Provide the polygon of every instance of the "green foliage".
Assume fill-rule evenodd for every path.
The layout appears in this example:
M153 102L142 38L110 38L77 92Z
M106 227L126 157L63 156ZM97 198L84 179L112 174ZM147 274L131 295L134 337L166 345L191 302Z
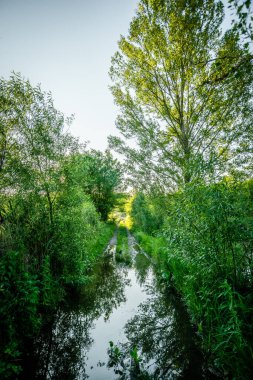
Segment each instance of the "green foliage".
M128 252L128 237L126 228L122 226L119 226L117 232L117 252L126 253Z
M152 226L152 218L151 213L146 202L145 197L142 193L138 193L134 199L132 203L131 216L132 217L134 222L133 227L137 226L142 230L146 232L151 232Z
M164 220L165 212L164 208L165 204L163 204L163 210L160 209L157 197L153 198L151 197L147 197L142 193L137 193L131 205L130 214L133 221L133 229L139 229L144 232L151 234L155 233L159 228L161 228Z
M127 232L126 228L122 226L119 226L117 232L117 239L116 254L115 258L117 262L121 262L129 265L132 263L132 259L130 254L129 253L128 235Z
M252 287L253 270L252 263L253 241L253 233L252 180L241 183L231 179L225 179L221 182L208 185L199 182L186 185L185 189L163 199L166 216L163 224L152 237L139 228L144 226L140 218L135 230L135 236L139 243L146 253L150 254L160 272L161 278L174 286L184 299L193 323L197 326L198 332L202 338L203 348L208 355L209 361L219 369L222 376L226 373L231 373L237 378L250 379L252 358L252 340L253 334L251 317L253 308ZM143 202L141 207L147 207ZM233 360L236 354L237 361Z
M236 15L236 19L233 18L233 25L234 29L241 34L244 38L245 43L249 47L249 43L253 41L253 23L252 25L253 19L252 12L253 8L252 1L250 0L228 0L229 6L229 8L232 8L233 12L233 17Z
M220 369L222 373L228 371L241 378L242 374L248 379L250 371L250 362L249 358L251 354L250 342L252 338L252 327L250 327L250 315L252 311L252 256L253 244L252 225L253 221L249 185L224 181L213 185L188 185L184 192L180 192L174 196L171 202L170 214L164 230L168 245L167 263L169 270L173 275L174 285L182 294L189 309L190 314L202 337L204 347L209 353L216 366ZM237 360L233 361L236 353Z
M138 354L137 348L135 345L134 348L130 350L130 355L132 358L135 364L138 365L142 360L140 356Z
M48 308L55 309L59 302L63 298L65 294L64 289L60 286L60 282L56 280L52 270L52 262L51 264L52 259L50 255L46 255L43 263L41 269L40 291L41 293L41 306Z
M119 212L122 213L126 212L125 211L125 205L129 198L129 195L124 193L119 193L115 194L116 201L114 209Z
M92 150L82 154L78 154L71 157L65 169L70 180L82 188L85 194L89 195L97 210L100 214L103 220L106 220L108 215L115 203L116 198L114 193L121 181L121 168L119 162L113 158L108 150L104 154L98 151Z
M109 343L110 348L109 351L110 363L109 365L110 367L118 364L120 360L122 354L121 353L120 349L111 341Z
M115 226L113 223L109 222L100 222L98 228L99 226L96 236L93 237L93 239L89 241L89 252L92 252L93 256L93 258L97 258L105 249L108 244L108 242L112 237L115 230Z
M39 283L37 278L33 275L26 271L21 260L19 252L8 251L2 255L0 263L0 312L1 316L0 323L0 339L1 343L0 372L1 378L7 378L14 373L19 373L21 369L18 364L18 360L21 354L23 340L23 336L30 337L37 332L40 325L40 318L37 312L37 308L39 301Z
M122 137L110 137L110 144L120 154L126 156L126 169L136 188L147 189L154 185L166 190L173 190L197 178L220 178L220 173L237 169L239 161L244 168L244 175L251 172L245 169L252 163L252 84L253 74L252 55L248 47L241 43L237 32L233 28L223 33L221 27L224 16L222 1L208 0L182 1L174 0L157 2L146 0L141 0L135 16L131 22L128 35L122 36L119 42L119 49L112 59L111 76L113 82L112 91L116 103L120 110L116 125ZM134 140L136 145L127 143Z
M56 214L54 221L54 241L52 249L53 249L53 263L55 267L55 272L67 283L73 283L76 281L80 281L85 272L85 268L89 267L92 261L94 261L93 252L88 251L90 242L98 232L99 228L99 220L94 206L87 198L80 189L70 192L63 193L59 197L59 210Z
M115 345L111 340L109 343L108 355L109 357L108 363L108 367L113 367L115 374L119 375L118 378L123 380L125 379L148 380L152 378L145 369L141 366L142 359L138 353L137 347L133 345L133 348L124 347L124 345L120 346Z

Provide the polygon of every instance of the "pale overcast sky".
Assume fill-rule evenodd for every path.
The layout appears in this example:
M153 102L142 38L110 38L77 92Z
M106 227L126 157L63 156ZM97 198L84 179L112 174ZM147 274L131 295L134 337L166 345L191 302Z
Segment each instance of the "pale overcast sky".
M83 141L89 140L92 148L104 150L107 145L107 135L116 133L115 121L116 111L112 96L108 88L110 81L108 74L111 57L117 49L117 42L121 34L126 34L138 3L138 0L0 0L0 46L1 50L0 63L0 77L8 78L12 70L19 72L34 84L41 83L43 90L52 92L56 107L66 115L75 114L75 120L71 128L72 133Z

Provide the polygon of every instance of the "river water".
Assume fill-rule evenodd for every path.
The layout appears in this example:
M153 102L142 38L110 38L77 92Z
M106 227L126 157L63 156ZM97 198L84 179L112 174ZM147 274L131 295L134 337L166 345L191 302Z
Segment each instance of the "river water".
M157 279L153 266L144 254L140 252L132 251L133 262L131 267L116 263L112 257L102 257L95 269L90 284L85 286L79 294L73 295L56 313L49 321L27 355L25 368L21 379L48 379L79 380L83 379L100 380L127 379L199 379L211 377L205 369L202 354L197 348L196 337L191 326L185 309L177 294L171 290ZM131 350L137 352L138 360L133 359L134 354L130 354Z

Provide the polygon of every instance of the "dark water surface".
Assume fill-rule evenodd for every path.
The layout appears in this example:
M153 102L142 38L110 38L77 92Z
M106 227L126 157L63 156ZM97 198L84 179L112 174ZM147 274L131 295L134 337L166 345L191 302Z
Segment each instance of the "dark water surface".
M95 269L91 283L76 297L72 296L66 305L57 311L31 349L27 351L26 364L21 379L61 379L65 380L84 379L98 380L129 379L195 379L210 378L203 369L203 358L196 345L196 338L188 319L187 314L179 298L174 292L169 290L157 280L154 270L148 259L141 253L133 254L133 264L131 268L114 263L113 258L104 257ZM120 353L120 363L115 367L109 367L108 361L109 340L118 346ZM138 366L131 358L129 351L135 347L141 360Z

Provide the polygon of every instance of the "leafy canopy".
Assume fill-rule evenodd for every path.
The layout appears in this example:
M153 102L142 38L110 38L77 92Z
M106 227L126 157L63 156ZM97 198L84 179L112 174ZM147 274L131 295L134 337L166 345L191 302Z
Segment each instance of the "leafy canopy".
M120 37L119 50L112 59L111 76L113 81L112 92L120 111L116 124L123 138L113 137L109 139L111 146L118 152L125 155L130 175L139 186L156 183L168 189L174 189L199 177L216 177L237 166L236 159L244 160L245 167L250 154L249 147L248 127L251 123L252 65L247 47L241 46L238 34L231 30L222 35L221 26L224 16L222 3L211 0L177 1L173 0L141 0L136 15L130 25L128 37Z

